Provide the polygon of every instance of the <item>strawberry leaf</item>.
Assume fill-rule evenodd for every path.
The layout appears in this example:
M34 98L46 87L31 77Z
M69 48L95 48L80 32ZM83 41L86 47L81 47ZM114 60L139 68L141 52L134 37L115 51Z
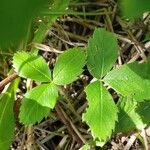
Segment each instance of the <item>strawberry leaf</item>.
M21 122L27 125L30 124L35 124L36 122L40 122L43 118L48 116L51 107L51 109L53 109L56 103L56 102L58 95L57 87L52 83L50 84L45 84L38 86L34 88L30 91L25 94L25 98L24 98L20 109L20 113L19 117Z
M20 111L19 117L20 121L21 122L26 125L30 125L32 124L39 123L43 118L48 116L50 109L49 107L45 107L41 105L37 102L34 100L25 98L21 101L23 101L21 106Z
M138 106L138 104L134 99L127 97L124 97L120 98L118 105L119 112L118 115L118 122L116 122L116 126L115 131L116 133L120 132L125 133L130 132L136 129L142 130L144 127L144 125L140 116L137 112L136 110Z
M51 73L48 66L45 61L41 56L37 56L33 54L32 54L22 51L23 52L18 52L14 55L13 60L13 65L15 69L15 70L19 75L20 76L26 78L30 78L30 79L42 82L50 82L51 80Z
M136 100L139 101L141 101L145 99L150 99L150 75L149 77L150 71L150 59L147 63L139 64L136 62L129 64L122 65L122 66L109 72L104 78L104 82L111 86L112 88L125 97L127 96L132 97Z
M111 33L107 31L104 29L96 29L94 32L93 37L89 40L88 44L87 53L87 65L90 72L95 78L99 79L103 77L112 67L112 66L115 62L117 59L118 48L117 41L116 37Z
M86 57L85 53L82 49L78 48L74 48L66 51L62 54L59 55L55 65L53 73L53 82L58 85L63 85L68 84L76 80L78 76L82 73L83 70L81 69L84 67L86 59Z
M53 109L56 103L56 101L58 97L58 91L56 85L55 86L52 82L51 84L43 84L36 87L31 90L25 94L25 98L34 100L42 106L48 107L52 109Z
M93 83L92 83L86 87L85 91L86 93L89 107L87 109L86 113L83 114L83 121L85 121L89 126L91 131L94 138L95 139L97 138L101 141L106 141L109 136L110 138L113 129L115 128L115 123L117 119L117 111L118 113L117 107L113 101L113 100L111 96L107 90L103 86L101 82L97 81Z

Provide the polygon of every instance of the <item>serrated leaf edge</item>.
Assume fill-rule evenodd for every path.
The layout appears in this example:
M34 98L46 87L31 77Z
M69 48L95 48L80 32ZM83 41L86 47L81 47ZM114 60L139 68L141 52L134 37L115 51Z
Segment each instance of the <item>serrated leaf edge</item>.
M20 76L24 78L28 78L25 76L24 75L20 75L20 73L17 70L14 64L14 57L20 54L19 53L21 54L21 53L23 54L23 53L28 54L28 55L35 56L36 57L36 55L33 55L33 54L32 55L29 53L23 51L22 52L18 52L14 54L14 56L13 56L13 61L12 62L13 62L13 65L12 66L14 67L15 72L17 72L19 75ZM29 65L30 66L38 72L47 78L48 80L51 81L51 79L50 79L51 78L43 73L43 72L42 72L33 66L33 67L31 63L27 62ZM43 59L44 61L46 60L43 59L43 57L39 56L39 58ZM21 58L20 59L21 60ZM38 56L37 57L38 57ZM51 75L50 76L51 76Z

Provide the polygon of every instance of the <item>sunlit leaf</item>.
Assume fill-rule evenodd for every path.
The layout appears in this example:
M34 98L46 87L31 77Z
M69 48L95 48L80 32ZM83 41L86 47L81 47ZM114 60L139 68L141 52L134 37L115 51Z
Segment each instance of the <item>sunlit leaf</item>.
M15 70L19 75L20 76L26 78L30 78L30 79L42 82L47 82L51 81L51 73L48 66L45 61L41 56L36 56L36 55L25 52L21 51L23 52L18 52L14 55L13 60L13 65L15 69Z
M41 105L37 102L34 100L25 98L21 101L23 101L21 106L20 111L19 117L20 121L21 122L26 125L35 124L35 123L39 123L43 118L48 116L50 109L49 107L45 107Z
M103 77L112 67L112 66L115 62L117 59L118 49L117 40L115 36L111 33L102 28L99 28L94 31L93 37L89 40L87 50L87 65L90 72L94 77L99 79Z
M117 111L118 113L117 107L113 101L113 99L107 90L103 86L101 82L97 81L93 83L92 83L86 87L86 93L89 107L87 108L86 113L83 114L83 121L85 121L88 125L95 140L97 137L98 139L106 142L107 138L108 138L112 135L111 134L115 127L115 123L117 120Z
M51 84L43 84L38 86L34 88L30 91L25 94L25 98L28 99L34 100L35 101L42 106L48 107L53 109L56 103L56 101L58 97L58 91L56 85L55 86L52 82Z
M139 101L146 99L150 99L150 61L149 59L147 63L139 64L136 62L130 64L126 64L120 67L109 72L104 78L104 82L105 82L112 87L116 91L124 96L130 96Z
M58 85L63 85L68 84L76 80L78 76L82 73L83 70L81 69L84 67L86 59L86 57L85 53L82 49L78 48L72 48L74 49L69 49L62 54L59 55L56 62L53 73L53 82Z
M19 117L21 122L25 124L25 125L34 124L38 122L39 123L43 118L48 116L51 107L51 109L53 109L56 103L56 101L58 97L58 93L56 85L55 85L52 83L48 84L45 84L38 86L34 88L30 91L25 94L25 98L24 98L21 106L20 111Z

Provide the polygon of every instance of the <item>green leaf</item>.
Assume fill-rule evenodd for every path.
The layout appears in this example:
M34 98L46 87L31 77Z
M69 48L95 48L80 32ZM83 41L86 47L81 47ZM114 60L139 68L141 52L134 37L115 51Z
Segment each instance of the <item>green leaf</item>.
M93 37L89 40L88 44L87 53L87 65L90 72L95 78L99 79L103 77L112 67L112 66L115 62L117 59L118 48L117 41L116 37L111 33L102 28L99 28L94 31Z
M69 49L62 54L59 55L54 68L53 75L53 82L58 85L63 85L68 84L76 80L78 75L79 76L82 72L83 71L82 68L84 67L86 58L85 52L82 49L78 48L71 48L73 49Z
M32 20L38 15L40 11L45 5L46 3L47 5L49 1L47 0L15 0L11 1L5 0L1 0L0 9L0 17L1 21L0 26L0 49L1 47L4 51L6 48L10 48L12 46L21 44L26 38L28 34L29 29L31 25Z
M23 101L21 106L20 111L19 117L20 121L21 122L26 125L30 125L32 124L39 123L43 118L48 116L49 114L50 109L49 107L45 107L41 105L37 102L34 100L25 98L21 101Z
M118 122L116 124L115 133L122 132L122 133L126 133L132 131L136 129L142 130L144 127L144 125L140 116L136 111L138 104L134 99L127 97L123 97L121 98L120 99L118 105L119 112L118 115Z
M34 124L37 122L40 122L43 118L48 116L50 108L53 109L56 103L56 101L58 97L58 91L56 85L55 86L52 82L51 84L43 84L34 88L30 91L25 94L25 98L24 98L21 106L20 111L19 117L21 122L25 124L25 125Z
M34 88L30 91L25 94L25 98L28 99L34 100L35 101L42 106L48 107L52 109L53 109L56 103L58 96L58 91L56 85L55 86L52 82L51 84L43 84L38 86Z
M138 103L138 106L136 110L139 115L141 116L143 123L147 124L147 126L150 122L150 101L148 100L146 101L145 101Z
M113 129L115 128L115 122L117 119L117 111L118 113L117 107L113 101L112 97L102 84L101 82L97 81L93 83L92 83L86 87L85 92L86 92L89 108L88 106L87 110L85 114L83 114L83 121L87 121L86 122L89 126L91 131L94 138L94 139L98 138L100 140L106 141L109 136L110 138Z
M14 117L13 106L15 98L15 93L17 89L18 81L16 80L10 84L6 92L1 95L0 96L0 150L5 150L9 149L9 145L10 146L13 139L15 128L15 122Z
M136 17L142 16L143 13L149 11L150 11L150 1L148 0L131 0L133 1L129 0L119 0L120 10L121 8L122 13L124 16L129 18L132 19Z
M127 96L131 97L130 96L139 101L143 100L144 99L150 99L150 61L149 59L147 63L139 64L136 62L130 64L126 64L120 67L109 72L104 78L104 82L111 86L111 87L119 93L126 97Z
M26 78L30 78L30 79L42 82L50 82L51 80L51 73L48 66L45 61L41 56L37 56L26 52L21 51L23 52L19 52L15 53L14 57L13 58L13 65L15 69L15 70L19 75L20 76Z

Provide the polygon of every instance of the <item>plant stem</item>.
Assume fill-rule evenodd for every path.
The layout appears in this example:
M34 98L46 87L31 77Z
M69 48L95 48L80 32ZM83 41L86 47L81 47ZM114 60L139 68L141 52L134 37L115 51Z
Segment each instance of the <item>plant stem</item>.
M10 75L0 82L0 90L1 90L9 83L19 77L17 74L18 73L12 73L14 74Z
M85 12L87 13L83 12L77 12L71 11L73 12L69 11L71 12L67 11L69 12L57 12L43 11L42 14L43 15L47 16L52 15L68 15L66 14L71 15L85 16L91 16L102 15L106 15L106 12L102 11L103 12ZM112 14L112 12L107 12L107 14Z

